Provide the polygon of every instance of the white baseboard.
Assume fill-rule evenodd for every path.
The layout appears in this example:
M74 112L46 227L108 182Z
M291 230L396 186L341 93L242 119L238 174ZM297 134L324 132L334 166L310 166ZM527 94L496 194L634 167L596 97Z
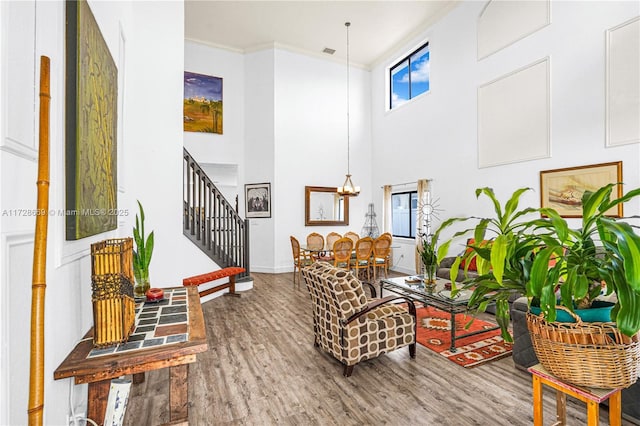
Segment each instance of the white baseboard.
M293 272L293 267L291 266L269 267L251 266L251 272L262 273L276 274L281 273Z
M403 273L409 275L415 275L415 269L404 268L400 267L394 267L396 268L392 269L394 272Z

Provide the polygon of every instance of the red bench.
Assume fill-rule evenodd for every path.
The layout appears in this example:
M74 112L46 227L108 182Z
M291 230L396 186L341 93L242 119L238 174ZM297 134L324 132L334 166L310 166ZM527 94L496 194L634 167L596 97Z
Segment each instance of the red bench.
M229 288L229 295L239 296L235 292L235 281L236 275L245 272L247 269L240 267L228 267L219 270L186 278L183 279L183 286L195 286L228 277L229 278L229 282L199 292L199 296L203 297L210 294L224 289Z

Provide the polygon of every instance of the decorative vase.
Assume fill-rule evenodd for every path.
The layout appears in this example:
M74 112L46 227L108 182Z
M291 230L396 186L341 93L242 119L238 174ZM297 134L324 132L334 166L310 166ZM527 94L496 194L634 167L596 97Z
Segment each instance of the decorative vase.
M436 283L435 279L425 277L423 280L424 288L425 286L425 291L428 293L432 293L435 291L436 287Z
M146 297L146 293L150 288L150 282L148 277L146 278L136 279L136 281L134 287L134 295L137 299L138 298Z

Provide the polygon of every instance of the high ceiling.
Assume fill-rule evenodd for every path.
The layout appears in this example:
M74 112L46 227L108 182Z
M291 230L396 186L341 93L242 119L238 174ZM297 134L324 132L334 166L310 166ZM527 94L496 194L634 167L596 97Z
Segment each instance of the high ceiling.
M395 48L409 41L455 6L458 0L386 1L221 1L185 0L185 39L244 52L248 52L270 46L278 46L307 53L328 56L322 52L324 48L335 49L334 59L346 61L346 31L344 23L350 21L352 25L349 30L350 46L350 62L354 65L370 67Z

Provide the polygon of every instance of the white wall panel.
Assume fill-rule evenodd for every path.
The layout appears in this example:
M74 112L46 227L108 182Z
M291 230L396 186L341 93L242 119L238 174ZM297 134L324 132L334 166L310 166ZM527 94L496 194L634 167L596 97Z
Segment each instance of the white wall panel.
M34 83L36 69L34 48L35 44L36 6L36 1L2 2L2 34L3 42L6 47L1 54L2 63L7 64L0 81L1 91L6 94L2 101L1 115L5 128L4 133L0 139L0 148L14 153L28 159L35 161L37 157L37 140L34 136L35 120L34 111L37 92Z
M550 100L549 59L546 58L478 87L478 167L486 167L509 163L549 157L551 153L550 138Z
M505 47L510 45L544 27L550 23L550 0L537 0L531 1L523 0L517 1L491 0L487 4L478 19L477 43L478 47L478 58L481 59L494 53Z
M607 56L606 89L607 100L606 119L606 141L608 146L613 146L640 142L640 16L607 31Z
M13 234L2 237L2 276L4 284L0 290L0 301L3 305L1 311L2 335L2 349L0 356L3 374L0 385L4 396L1 400L0 423L9 425L27 424L28 392L16 392L15 384L29 381L30 340L29 338L30 320L31 288L31 275L34 243L32 234Z

